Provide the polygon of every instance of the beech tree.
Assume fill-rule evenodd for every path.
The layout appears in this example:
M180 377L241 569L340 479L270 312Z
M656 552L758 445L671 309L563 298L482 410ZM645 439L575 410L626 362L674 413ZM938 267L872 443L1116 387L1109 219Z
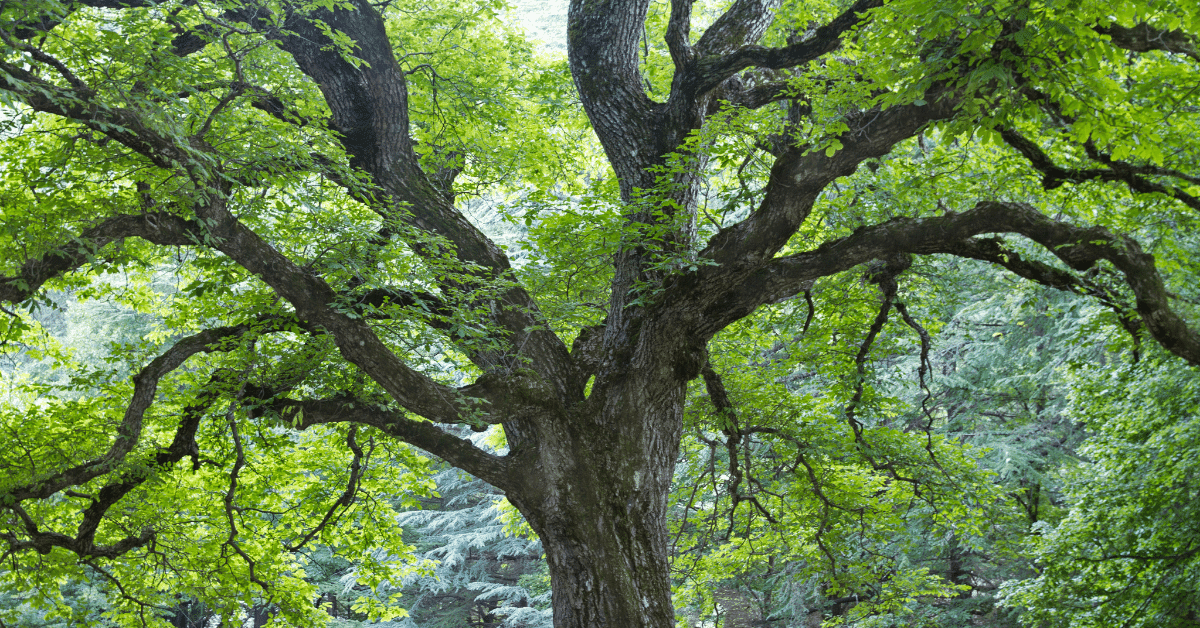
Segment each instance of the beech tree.
M304 548L317 541L364 562L357 577L384 597L363 596L357 610L387 616L386 582L421 564L384 560L370 550L383 545L406 557L393 512L371 497L382 490L415 498L431 489L413 445L497 487L524 517L546 549L556 626L673 626L676 622L669 568L668 506L680 450L689 382L699 380L715 411L713 429L734 452L741 439L781 428L740 422L709 344L755 312L794 302L827 278L872 287L877 306L862 320L837 415L858 454L891 484L920 483L873 448L863 379L871 346L893 312L926 348L929 334L897 297L916 256L944 255L989 262L1023 279L1099 300L1134 344L1153 341L1187 364L1200 365L1200 338L1186 320L1193 306L1178 295L1195 281L1187 228L1200 204L1196 134L1200 17L1193 3L894 1L843 2L571 0L566 65L539 56L499 24L493 3L435 7L397 1L33 0L2 3L0 86L6 109L0 333L13 358L4 410L0 520L8 587L45 587L72 575L108 583L113 606L131 621L151 622L178 592L227 612L264 604L296 624L323 620L302 577ZM63 296L117 301L154 317L154 331L135 341L112 343L102 365L84 362L42 326L39 310L63 306ZM545 208L510 214L533 225L574 217L559 239L568 284L520 268L468 215L471 202L514 198ZM941 146L971 157L981 176L968 181L917 167ZM501 448L488 451L438 425L496 429ZM988 164L1015 184L990 185ZM590 129L603 153L598 167L587 138ZM572 242L570 227L601 234Z

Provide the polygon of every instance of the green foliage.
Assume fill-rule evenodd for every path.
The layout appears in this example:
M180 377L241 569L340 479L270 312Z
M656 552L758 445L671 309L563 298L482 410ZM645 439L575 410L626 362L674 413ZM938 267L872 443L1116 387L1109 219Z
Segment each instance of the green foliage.
M224 256L204 249L158 249L130 240L124 246L93 252L81 269L54 280L41 308L0 315L4 376L0 490L47 478L107 452L126 412L134 374L182 337L206 328L260 321L216 351L196 356L159 382L154 406L141 421L141 442L121 463L66 495L25 509L44 529L75 530L82 511L103 487L129 480L137 486L110 508L94 537L100 547L153 528L154 541L115 560L96 558L81 562L63 549L7 555L0 571L0 588L16 593L0 610L3 622L60 621L70 625L163 625L178 600L196 600L221 621L234 621L252 608L267 608L280 625L325 625L330 616L311 602L321 591L308 575L322 561L339 560L355 566L343 599L360 619L386 620L404 615L388 585L428 570L404 541L396 514L432 491L427 458L368 427L314 426L299 432L279 416L240 402L247 382L266 382L315 394L357 394L384 402L379 389L343 360L329 337L314 337L299 327L261 324L290 315L259 279ZM218 2L158 8L76 10L40 44L103 94L109 107L134 109L165 137L196 136L217 149L225 178L241 183L229 200L244 225L271 233L271 244L300 264L319 269L338 288L405 274L429 286L445 275L470 273L455 262L416 265L406 243L440 243L395 225L408 239L380 243L381 218L314 170L353 180L336 135L317 121L330 115L320 91L275 44L235 27L192 56L165 54L178 30L210 23ZM416 133L428 166L465 168L458 192L473 194L497 181L512 181L511 191L554 182L576 190L563 166L579 160L587 127L567 92L570 82L561 60L543 58L500 20L501 4L447 5L388 3L390 35L407 56ZM0 149L6 156L0 172L0 270L7 275L105 216L154 210L185 217L202 191L176 173L147 170L140 156L80 124L34 114L17 105L4 111ZM406 314L378 327L378 334L411 363L452 379L465 359L422 323L434 315ZM164 467L153 462L170 444L182 415L202 414L196 439L202 454ZM474 319L468 301L498 288L473 281L456 300L450 334L484 333L461 322ZM284 109L283 120L253 106L258 99L275 99ZM18 515L6 509L0 520L5 535L23 529ZM362 449L361 476L351 481L352 440ZM345 57L357 63L353 41L341 41ZM337 501L353 488L354 502ZM520 138L507 146L496 137Z
M883 394L883 390L904 391L907 371L867 373L867 390L855 419L847 418L846 405L855 394L853 350L863 340L853 307L871 307L871 298L841 279L812 288L815 299L842 300L839 308L819 308L840 314L807 320L806 308L795 301L771 309L727 330L712 347L723 349L712 357L736 410L733 415L713 407L711 399L699 393L688 415L689 430L672 500L677 602L702 617L713 612L718 589L731 586L757 592L764 616L801 625L812 612L846 625L863 626L925 621L933 600L951 598L973 587L956 581L956 574L931 570L928 546L936 538L965 552L982 547L1012 510L988 472L978 469L982 452L933 432L946 430L944 419L922 415L918 399ZM881 367L910 351L898 335L874 345L872 364Z
M1156 355L1137 364L1109 368L1083 363L1072 370L1073 395L1069 412L1074 419L1093 427L1094 433L1080 449L1082 460L1061 470L1068 512L1058 523L1039 526L1030 542L1038 567L1037 577L1006 584L1006 604L1024 608L1023 619L1033 626L1191 626L1196 621L1200 591L1200 533L1196 476L1200 458L1200 405L1194 369Z
M394 584L405 591L405 604L414 623L422 628L453 628L461 626L486 624L508 628L545 628L551 625L549 580L540 543L537 539L514 535L507 521L519 517L491 487L454 469L445 469L436 475L438 499L423 504L422 509L402 512L399 519L407 538L413 539L421 556L437 565L429 572L412 574Z
M321 92L277 44L286 31L279 11L265 36L236 22L191 55L164 54L182 31L208 25L235 2L168 2L140 8L75 10L51 1L0 4L4 19L43 9L66 20L37 44L97 91L96 112L134 111L151 131L185 146L182 163L152 169L143 155L109 137L124 129L34 114L13 95L32 82L0 75L0 275L16 276L30 259L65 254L79 233L112 216L153 213L191 221L211 194L203 175L220 170L233 214L298 266L343 293L336 312L364 322L397 358L437 381L460 385L481 372L470 355L499 351L503 334L483 322L516 280L532 293L550 329L568 341L610 317L614 254L634 247L647 258L629 307L661 306L663 279L689 278L714 262L698 254L711 238L759 209L776 158L786 150L833 158L846 150L853 116L965 93L956 115L830 184L779 256L809 251L870 224L964 212L981 199L1017 200L1068 220L1135 236L1154 257L1174 304L1185 315L1200 311L1198 216L1179 201L1200 195L1189 169L1199 162L1196 51L1121 53L1104 30L1147 23L1165 31L1200 32L1195 2L899 0L883 5L832 54L795 69L745 72L733 80L782 82L787 98L753 109L714 103L704 124L649 169L653 186L623 194L577 101L566 59L540 54L504 21L502 1L380 3L407 84L413 139L422 165L461 208L478 208L486 227L505 230L515 270L485 279L443 240L379 209L374 184L352 169ZM1013 616L1036 626L1186 626L1197 622L1200 582L1198 385L1193 371L1147 348L1145 332L1119 329L1136 304L1114 268L1103 262L1082 275L1105 299L1105 309L965 261L918 259L890 297L907 306L876 327L882 291L862 268L828 276L726 328L708 344L710 366L723 382L728 405L699 379L690 385L669 520L675 602L692 620L721 622L730 591L754 600L764 619L785 625L918 626L1008 625ZM60 547L10 552L0 563L0 621L23 626L160 626L189 609L232 624L254 609L271 612L276 625L325 626L335 599L342 624L547 626L550 587L538 540L506 501L481 482L441 468L377 428L305 424L303 412L278 413L270 402L350 396L405 417L389 396L252 272L211 248L158 246L133 240L81 252L85 261L0 318L0 491L48 482L126 441L139 444L96 477L18 509L0 503L0 535L15 542L30 527L75 531L105 491L129 484L95 531L94 544L107 547L153 529L155 537L119 558L80 558ZM160 379L133 440L126 426L138 374L192 333L231 325L241 329ZM649 99L666 102L676 69L664 40L672 3L651 1L638 66ZM805 40L846 3L788 0L760 43L774 47ZM1111 185L1112 175L1054 175L1035 168L1011 135L1019 134L1062 171L1106 167L1145 178L1142 186ZM197 453L160 463L185 418L198 416ZM320 23L342 60L362 69L364 52L344 34ZM38 87L60 107L83 103L63 74ZM359 302L401 277L415 303ZM704 1L694 6L693 43L725 7ZM1027 259L1062 268L1050 253L1023 241L1007 243ZM28 51L8 40L0 56L15 68L29 61ZM198 220L191 238L211 244L213 225ZM677 201L700 180L695 208ZM335 1L295 7L301 17ZM993 606L1000 588L1009 612Z

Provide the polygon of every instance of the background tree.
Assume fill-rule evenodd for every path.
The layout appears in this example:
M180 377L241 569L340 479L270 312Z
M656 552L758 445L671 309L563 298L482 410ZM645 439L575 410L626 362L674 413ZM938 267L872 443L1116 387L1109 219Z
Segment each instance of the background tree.
M730 470L709 498L730 501L728 533L779 535L787 527L811 534L789 561L824 561L823 594L873 602L834 609L850 619L898 613L913 595L949 595L957 583L905 564L898 536L907 520L951 529L972 523L963 506L985 495L967 452L935 434L950 410L928 405L930 327L914 316L908 287L924 268L912 256L942 254L990 262L1024 279L1097 299L1138 344L1151 340L1190 365L1200 364L1200 340L1185 321L1193 267L1187 227L1198 207L1194 108L1197 8L1186 3L992 3L861 0L851 5L738 1L710 9L689 1L573 0L569 14L567 67L541 62L513 35L497 31L495 4L435 8L392 2L167 2L88 0L5 3L0 82L7 104L4 183L4 343L56 371L66 383L22 379L7 392L1 501L7 584L53 598L58 581L100 574L121 622L150 622L183 594L228 619L260 606L295 624L326 621L303 574L317 543L359 562L357 612L389 617L388 584L403 581L408 555L387 496L418 500L432 489L412 444L501 489L538 535L547 554L556 626L669 626L675 623L669 560L672 538L688 532L686 508L673 529L670 491L686 427ZM570 252L542 250L546 264L581 268L578 280L520 268L464 214L466 196L525 193L532 200L574 195L584 202L526 218L582 232ZM79 361L28 314L52 287L120 302L161 321L153 334L113 346L102 369ZM789 396L786 373L751 364L726 347L805 311L800 333L821 330L831 350L793 352L822 373L823 397ZM904 337L917 340L921 412L906 419L875 373ZM740 403L725 381L755 376L782 401L773 415L762 398ZM506 454L487 451L438 424L502 429ZM687 390L694 379L707 393L708 419L688 418ZM813 286L844 285L814 324ZM765 458L769 474L736 481L754 458ZM580 137L589 125L603 150L603 165ZM973 178L930 167L956 157ZM1130 560L1193 555L1159 548ZM146 280L164 269L175 281L168 290ZM782 473L803 480L762 485Z

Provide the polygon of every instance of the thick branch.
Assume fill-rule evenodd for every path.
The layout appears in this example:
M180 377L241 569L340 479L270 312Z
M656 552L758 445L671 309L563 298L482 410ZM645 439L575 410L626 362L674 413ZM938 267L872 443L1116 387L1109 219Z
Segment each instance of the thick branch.
M511 280L511 265L505 253L454 208L446 191L438 188L421 168L409 133L407 83L387 35L382 17L368 1L357 1L355 10L316 11L311 15L291 15L285 24L290 33L281 39L281 45L320 86L333 113L333 127L341 134L352 164L367 171L386 196L369 200L369 205L389 219L396 219L450 241L456 256L467 265L477 267L480 281ZM531 295L515 285L489 304L478 304L492 313L494 324L504 330L500 338L506 346L501 357L484 360L479 365L487 371L506 363L529 359L529 366L555 387L564 401L582 395L582 382L574 373L566 346L546 326ZM357 66L350 63L314 20L350 37L355 43L354 54L367 63ZM431 247L416 246L418 254L437 256L444 253Z
M863 161L886 154L895 144L913 135L929 122L949 118L954 112L957 100L935 92L927 95L928 104L897 106L884 111L874 110L861 113L852 121L852 129L838 138L844 147L829 157L825 151L816 150L806 153L804 148L795 147L776 160L771 172L764 199L758 208L742 222L721 231L711 239L700 255L721 265L702 271L700 279L705 282L715 281L731 267L763 264L781 249L806 218L821 191L836 178L852 174Z
M212 245L251 272L257 275L280 296L290 302L301 319L326 329L334 338L343 356L377 382L404 407L421 416L439 421L457 423L464 421L455 389L435 382L427 376L409 367L386 346L362 318L344 313L337 308L338 296L327 283L308 269L300 266L277 250L233 216L225 205L225 198L215 192L207 204L195 208L198 216L208 225Z
M454 391L407 367L385 346L364 321L337 311L337 296L325 281L292 261L238 221L225 206L231 183L212 173L214 149L193 139L191 146L157 133L138 111L93 104L93 94L63 90L15 66L3 65L0 69L9 72L7 87L36 109L75 120L104 133L140 153L164 169L187 172L199 190L193 208L205 228L204 241L263 279L280 296L291 302L302 319L323 327L334 335L344 356L381 384L404 408L439 421L458 422L462 420ZM355 128L342 127L349 149L393 195L412 190L415 183L430 194L416 193L414 208L428 208L424 213L403 214L419 228L450 237L461 260L493 271L490 277L507 272L508 264L504 254L448 205L418 170L407 136L407 117L403 75L395 61L379 14L365 2L359 11L340 10L319 16L329 19L329 25L356 37L371 70L355 68L344 60L340 50L319 45L327 39L308 17L292 19L310 38L297 35L288 40L302 66L318 78L336 114ZM524 356L532 357L532 366L557 388L561 399L582 395L582 381L577 381L565 345L542 324L531 296L514 287L489 308L512 343L512 364ZM374 153L384 148L401 152ZM376 207L395 206L386 201ZM405 164L416 170L404 171Z
M329 399L297 401L293 400L280 400L268 406L277 411L284 420L292 419L299 430L318 424L349 422L372 426L397 439L414 445L502 489L511 484L512 472L510 461L478 448L469 441L456 437L431 423L408 418L401 413L377 405L348 398L333 398Z
M133 215L126 214L109 217L95 226L85 230L76 238L37 258L26 261L13 276L0 276L0 301L14 303L26 300L35 294L45 282L62 274L79 268L95 258L106 245L118 242L130 237L139 237L155 244L184 246L194 244L202 239L203 230L196 223L165 212L156 212L147 214Z
M622 185L623 198L630 200L636 187L649 188L654 179L644 171L646 166L658 159L671 148L660 150L661 130L656 123L656 106L646 94L638 65L638 49L649 5L649 0L572 0L568 15L568 55L571 73L587 115Z
M1029 205L1017 203L982 202L969 212L922 219L903 218L860 229L850 236L825 243L815 250L777 259L747 276L730 294L710 303L702 318L713 331L747 314L759 305L797 294L805 282L846 270L867 261L900 253L931 254L938 253L961 254L972 236L984 233L1014 233L1027 237L1047 249L1074 270L1086 270L1102 260L1108 260L1121 272L1136 298L1136 309L1150 334L1165 348L1195 365L1200 365L1200 338L1170 307L1168 294L1151 255L1144 253L1135 240L1115 235L1102 227L1079 227L1048 218Z
M1153 50L1184 54L1199 62L1200 56L1197 51L1194 37L1178 29L1168 31L1156 28L1147 23L1139 23L1130 28L1115 24L1095 27L1096 32L1109 36L1115 46L1135 52L1145 52Z
M774 12L780 4L780 0L736 0L704 33L695 46L695 53L701 57L731 54L757 41L774 20Z
M683 70L696 54L689 43L690 31L690 25L693 0L672 0L670 17L665 35L665 39L677 72Z
M811 61L840 47L844 34L862 22L864 13L883 4L882 0L858 0L855 4L825 25L817 29L812 37L783 48L769 48L752 45L746 45L729 54L722 56L702 56L697 60L692 71L693 75L686 83L688 91L695 97L706 93L736 73L748 67L779 69L794 67ZM706 34L696 46L701 56L705 54Z

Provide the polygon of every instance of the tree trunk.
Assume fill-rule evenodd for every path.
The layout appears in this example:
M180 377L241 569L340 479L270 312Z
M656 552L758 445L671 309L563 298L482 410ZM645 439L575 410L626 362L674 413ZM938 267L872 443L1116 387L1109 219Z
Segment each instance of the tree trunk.
M675 340L651 332L649 323L642 325L642 350L626 361L614 360L597 377L591 397L562 416L542 416L530 422L537 426L539 447L526 452L514 451L525 471L525 479L509 492L509 499L518 507L541 538L546 551L553 588L555 628L575 628L609 626L627 628L671 628L675 623L670 583L666 507L682 429L682 412L686 383L699 369L700 353Z
M670 585L665 526L635 506L623 513L621 504L612 504L607 495L595 500L591 508L579 507L567 517L559 517L541 533L552 578L555 628L572 628L609 626L669 628L675 624ZM654 495L650 499L666 501Z

